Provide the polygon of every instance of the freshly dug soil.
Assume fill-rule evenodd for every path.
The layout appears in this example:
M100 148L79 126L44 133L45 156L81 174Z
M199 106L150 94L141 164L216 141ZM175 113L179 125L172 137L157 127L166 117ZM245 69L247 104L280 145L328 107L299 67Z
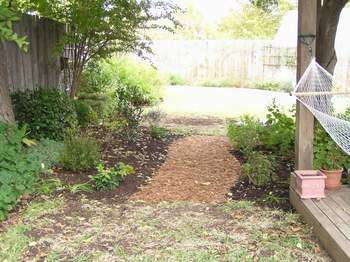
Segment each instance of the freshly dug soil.
M240 164L230 152L230 144L227 138L223 137L205 136L190 136L176 141L170 146L167 159L161 167L148 185L144 186L142 190L131 196L130 200L141 200L150 203L186 201L204 203L213 203L224 202L227 198L231 185L237 180L239 171Z
M231 188L231 198L234 200L248 200L255 201L257 204L274 208L279 208L288 211L294 210L289 201L289 185L291 170L287 163L279 160L277 167L277 181L273 182L268 185L264 186L256 186L252 184L247 180L240 180L234 184ZM239 151L234 150L230 152L239 160L242 165L244 162L242 156Z

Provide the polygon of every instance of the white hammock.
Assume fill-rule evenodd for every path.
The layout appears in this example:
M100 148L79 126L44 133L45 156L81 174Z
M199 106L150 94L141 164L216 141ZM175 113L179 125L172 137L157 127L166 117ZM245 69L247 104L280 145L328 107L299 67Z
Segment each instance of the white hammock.
M350 113L347 118L344 114L345 109L350 106L350 93L340 89L335 83L332 75L330 74L313 59L295 88L293 93L300 102L306 106L336 143L350 156Z

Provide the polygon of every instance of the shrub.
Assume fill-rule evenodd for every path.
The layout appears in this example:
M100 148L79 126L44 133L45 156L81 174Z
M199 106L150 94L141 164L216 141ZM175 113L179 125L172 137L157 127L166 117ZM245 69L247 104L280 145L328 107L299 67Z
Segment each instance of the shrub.
M77 115L77 118L79 126L83 127L87 127L88 125L92 123L96 123L98 119L98 117L95 111L93 111L92 107L83 101L78 100L74 102L74 103Z
M168 81L170 85L185 85L187 83L185 79L183 79L180 75L174 74L170 74L168 78Z
M0 220L5 219L8 213L16 204L19 197L24 194L30 193L34 184L38 180L40 171L41 170L40 163L36 158L31 155L26 153L22 142L29 142L26 139L26 132L25 128L18 129L15 125L11 125L0 122Z
M106 169L103 164L99 164L97 167L98 174L91 176L89 176L94 183L94 186L99 190L110 190L118 186L124 179L127 175L134 173L134 171L133 167L120 162L116 167L108 168Z
M92 111L96 113L98 118L103 118L109 115L112 110L114 106L113 100L112 98L114 94L112 95L107 92L103 94L97 93L81 93L80 91L78 98L78 102L82 102L91 107Z
M241 171L244 179L244 177L248 178L249 182L257 186L263 186L273 182L276 178L274 167L274 161L273 157L265 155L260 152L251 152L246 162L242 166Z
M60 156L63 150L63 143L61 142L51 140L47 139L43 139L37 144L31 147L26 150L27 154L31 155L33 159L35 159L40 163L42 163L45 171L47 171L51 168L59 163Z
M236 121L231 121L228 128L228 136L235 148L241 151L246 155L253 151L255 148L261 144L261 136L263 131L263 127L261 123L257 119L249 115L245 115L241 117L239 126Z
M80 81L79 94L82 93L101 93L106 91L110 86L112 81L112 77L105 69L102 64L104 64L98 61L92 60L92 61L88 63L83 72Z
M138 100L142 99L144 105L151 105L155 104L161 100L161 90L165 83L164 79L160 75L156 69L149 65L144 62L133 60L129 58L114 58L106 61L102 65L105 71L105 72L109 74L112 80L112 84L114 88L119 88L117 87L126 88L124 87L134 89L130 90L137 93L139 98Z
M87 169L94 167L99 160L100 156L100 149L99 145L96 140L90 137L82 136L71 130L66 136L64 140L64 146L63 151L60 157L60 163L65 169L75 171Z
M168 130L165 128L159 126L153 125L151 126L150 127L150 133L151 137L157 139L161 139L166 137L168 133Z
M122 85L117 88L116 93L116 97L117 102L116 107L116 113L115 118L119 119L119 123L123 123L121 127L122 134L129 139L133 138L137 133L138 128L143 118L143 112L145 106L150 105L148 100L141 91L140 89L135 86L122 86Z
M16 119L19 123L20 126L27 125L30 137L37 139L47 138L54 140L59 140L63 139L64 130L75 125L76 123L76 114L73 102L69 97L59 90L46 88L47 89L42 88L34 90L30 90L23 92L18 92L12 95L12 97Z
M294 159L295 130L295 124L294 117L289 116L283 112L276 103L274 100L272 104L268 108L268 112L267 116L266 129L263 136L263 143L266 148L273 151L277 155L279 155L282 159L287 160L292 162Z

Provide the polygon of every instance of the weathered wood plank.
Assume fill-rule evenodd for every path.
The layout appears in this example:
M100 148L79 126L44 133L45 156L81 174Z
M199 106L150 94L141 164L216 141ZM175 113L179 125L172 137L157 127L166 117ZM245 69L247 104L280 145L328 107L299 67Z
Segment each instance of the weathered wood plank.
M329 196L325 199L323 201L342 217L344 221L348 223L350 227L350 205L349 205L340 197L336 195L331 195L333 196Z
M315 234L318 238L323 246L328 252L333 259L338 262L350 261L350 242L345 236L325 214L318 207L313 200L301 200L295 191L290 187L290 200L292 204L296 209L304 218L308 224L312 226Z
M321 211L339 230L345 237L349 242L350 240L350 228L349 224L345 221L344 222L343 218L339 212L335 212L333 208L331 207L337 205L335 204L331 205L331 206L327 205L325 201L323 200L319 200L321 201L314 201L315 204Z

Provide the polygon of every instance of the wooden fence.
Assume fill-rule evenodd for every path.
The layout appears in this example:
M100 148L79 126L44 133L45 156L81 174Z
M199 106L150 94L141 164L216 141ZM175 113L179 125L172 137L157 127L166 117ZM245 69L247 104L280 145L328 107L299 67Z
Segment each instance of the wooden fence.
M58 87L59 85L61 74L60 56L55 50L56 45L63 34L65 29L64 25L60 24L48 19L27 15L23 15L22 19L14 25L15 32L22 36L26 36L29 43L29 52L24 52L19 49L15 43L11 42L0 42L0 57L5 60L4 66L0 68L2 75L7 75L6 80L9 91L12 92L19 90L33 89L37 87Z
M288 47L280 45L271 41L235 40L198 40L191 41L174 40L170 41L155 41L153 50L155 54L151 58L155 65L161 70L169 73L176 74L193 83L201 83L212 80L222 79L229 79L233 82L237 82L238 85L243 86L249 83L276 81L287 82L295 82L296 70L296 47ZM335 74L337 80L343 85L350 85L349 54L345 48L338 51L338 62Z

